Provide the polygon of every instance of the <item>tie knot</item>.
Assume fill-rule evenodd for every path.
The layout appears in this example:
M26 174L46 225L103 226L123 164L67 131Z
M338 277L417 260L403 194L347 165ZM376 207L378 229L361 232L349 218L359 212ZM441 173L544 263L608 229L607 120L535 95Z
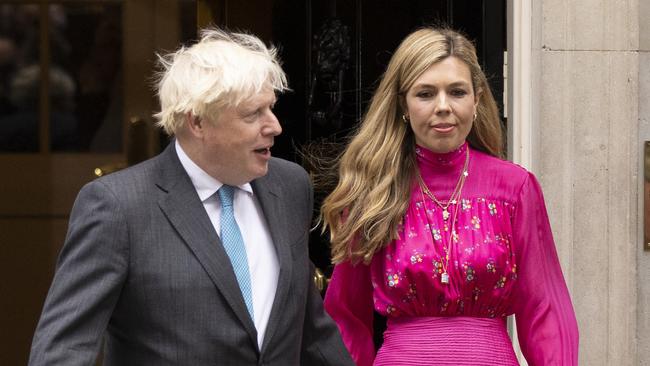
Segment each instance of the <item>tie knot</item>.
M218 190L218 194L221 201L222 207L228 207L233 205L234 188L233 186L225 185L225 184Z

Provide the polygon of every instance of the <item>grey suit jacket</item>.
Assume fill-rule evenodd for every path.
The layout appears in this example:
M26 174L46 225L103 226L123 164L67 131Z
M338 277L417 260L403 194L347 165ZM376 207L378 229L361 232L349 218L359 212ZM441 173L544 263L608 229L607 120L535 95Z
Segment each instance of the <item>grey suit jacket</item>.
M312 192L306 172L297 165L280 159L271 159L267 176L252 182L253 190L263 209L277 253L280 266L278 286L262 347L258 348L256 330L248 313L229 260L188 176L179 161L172 143L162 154L139 165L98 179L88 184L80 191L71 214L68 233L32 344L29 365L92 365L105 337L104 365L237 365L353 365L334 323L324 312L321 299L312 282L313 268L308 258L308 230L312 216Z

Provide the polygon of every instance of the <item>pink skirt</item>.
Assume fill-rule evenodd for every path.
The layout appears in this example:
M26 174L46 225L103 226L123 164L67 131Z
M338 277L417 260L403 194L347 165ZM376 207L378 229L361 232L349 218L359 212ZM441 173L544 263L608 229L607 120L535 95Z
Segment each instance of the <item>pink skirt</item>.
M454 365L459 366L500 365L507 366L519 366L507 331L505 319L476 318L472 317L399 317L388 319L387 329L384 334L384 341L375 358L374 366Z

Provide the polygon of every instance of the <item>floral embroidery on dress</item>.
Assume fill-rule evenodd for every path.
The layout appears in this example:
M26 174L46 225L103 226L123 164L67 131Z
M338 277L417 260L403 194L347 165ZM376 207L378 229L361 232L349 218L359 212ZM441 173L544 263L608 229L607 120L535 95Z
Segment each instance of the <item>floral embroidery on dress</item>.
M449 305L449 301L448 301L443 297L445 296L441 294L439 297L439 301L440 305L439 310L441 314L447 313L446 312L447 310Z
M488 262L486 265L486 269L488 273L496 273L496 267L494 259L490 258L489 257Z
M423 254L416 252L410 257L411 264L413 264L422 263L423 259Z
M516 280L518 276L517 275L517 265L515 264L514 263L511 269L511 277L510 275L511 280Z
M384 288L384 299L375 303L375 310L384 315L400 316L404 314L432 316L451 315L491 317L510 311L498 299L511 293L512 282L517 276L514 254L510 245L512 238L508 213L513 209L513 205L490 198L460 198L457 206L451 205L450 212L458 209L456 220L444 220L442 210L431 200L414 197L403 222L403 235L391 246L385 247L378 257L384 263L379 272L373 272L373 282L378 285L377 292ZM450 277L450 283L441 283L440 278L445 271Z
M446 221L443 225L443 230L444 232L448 232L449 230L450 229L448 224L447 223Z
M478 301L479 296L482 292L482 290L478 287L474 287L474 288L472 292L472 298L474 301L474 302Z
M490 215L492 215L493 216L497 214L497 209L495 203L491 202L493 203L489 203L488 206Z
M433 277L436 278L443 272L443 264L441 260L435 260L435 259L431 262L433 262Z
M492 235L491 237L490 233L486 233L485 237L483 241L484 244L489 244L493 242Z
M475 278L475 271L471 265L467 262L466 261L463 265L464 272L465 274L465 278L467 282L473 281Z
M458 233L454 230L451 235L452 235L452 239L454 243L458 243L459 239L459 237Z
M417 232L416 232L415 228L410 228L408 232L408 237L411 238L412 238L417 236Z
M507 249L508 248L510 243L509 236L506 234L497 234L495 237L496 241L498 245L505 245Z
M409 283L409 289L406 295L402 300L404 302L408 302L413 301L416 297L417 292L415 284L411 283L410 285Z
M480 229L480 224L481 220L476 216L473 216L471 220L471 223L474 229Z
M456 303L457 308L456 313L459 314L463 314L464 310L464 301L460 298L457 299L457 305Z
M400 282L400 276L396 273L387 273L387 283L389 287L393 287L397 286Z
M492 306L488 306L487 311L487 313L488 317L493 318L496 316L496 309Z

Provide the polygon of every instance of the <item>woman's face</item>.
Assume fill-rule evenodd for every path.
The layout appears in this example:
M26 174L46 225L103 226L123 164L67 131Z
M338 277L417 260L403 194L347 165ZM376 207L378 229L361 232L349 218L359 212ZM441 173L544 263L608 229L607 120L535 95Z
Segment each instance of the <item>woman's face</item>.
M469 67L462 61L454 57L448 57L443 60L434 64L419 77L408 91L405 98L407 113L417 144L437 153L446 153L458 148L465 140L471 130L478 101L478 96L474 94Z

